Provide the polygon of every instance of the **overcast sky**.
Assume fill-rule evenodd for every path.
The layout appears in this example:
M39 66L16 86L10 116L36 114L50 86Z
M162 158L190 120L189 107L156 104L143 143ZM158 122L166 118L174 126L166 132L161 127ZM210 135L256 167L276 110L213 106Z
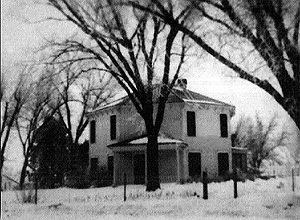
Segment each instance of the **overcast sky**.
M56 11L48 7L29 3L31 1L19 0L2 0L1 5L2 12L1 21L1 52L2 66L8 66L12 68L15 62L30 60L31 56L36 48L41 44L44 38L60 37L65 34L70 34L75 28L65 23L52 22L32 23L24 22L27 18L31 21L38 21L50 15L55 15ZM229 103L236 106L238 115L245 114L254 115L257 111L265 117L270 116L270 113L278 113L291 130L294 136L297 132L294 124L283 110L268 94L249 83L238 79L234 79L224 76L228 69L212 58L207 58L199 62L190 64L184 70L183 77L188 78L188 88L193 90ZM11 148L9 153L12 160L20 160L19 152ZM299 135L294 141L293 145L299 144ZM12 79L18 74L10 72Z

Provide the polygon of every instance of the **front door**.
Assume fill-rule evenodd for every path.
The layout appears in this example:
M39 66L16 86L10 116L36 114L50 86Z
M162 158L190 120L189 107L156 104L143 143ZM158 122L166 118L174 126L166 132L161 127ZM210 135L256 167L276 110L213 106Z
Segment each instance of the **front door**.
M189 176L193 178L197 178L201 176L201 153L194 152L190 152L188 155L188 162Z
M229 158L228 153L218 153L218 164L219 176L223 176L223 175L227 174L227 173L229 170Z
M134 184L145 184L145 155L143 154L138 154L134 155Z

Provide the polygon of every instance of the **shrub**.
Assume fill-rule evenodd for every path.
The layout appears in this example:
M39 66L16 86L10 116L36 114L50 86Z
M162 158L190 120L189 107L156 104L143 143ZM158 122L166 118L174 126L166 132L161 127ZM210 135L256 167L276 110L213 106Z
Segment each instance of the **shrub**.
M34 203L35 201L35 193L34 189L28 189L30 190L25 190L15 191L16 193L16 195L18 202L23 203Z
M65 186L72 188L82 189L87 188L89 187L90 183L88 177L86 173L86 169L83 167L79 167L79 166L74 168L73 172L69 173L66 178L65 181Z
M113 176L109 174L109 173L105 166L102 166L97 169L93 171L90 171L90 175L89 178L91 182L91 186L94 187L102 187L111 186L113 183Z
M88 188L90 184L87 177L85 175L75 176L77 175L74 175L70 176L66 179L65 186L71 188L83 189Z

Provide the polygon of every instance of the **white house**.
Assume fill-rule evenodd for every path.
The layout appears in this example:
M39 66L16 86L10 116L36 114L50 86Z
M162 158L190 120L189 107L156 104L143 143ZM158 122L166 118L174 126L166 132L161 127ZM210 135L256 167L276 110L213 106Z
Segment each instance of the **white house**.
M229 171L232 171L232 151L231 140L229 132L230 120L235 111L235 107L225 103L188 90L186 87L186 80L181 80L180 84L172 90L166 105L164 120L160 132L158 140L159 146L159 172L161 182L177 182L184 181L191 177L197 178L201 176L202 172L206 170L210 179L225 174ZM146 151L147 138L145 135L145 130L144 123L127 96L102 107L94 110L88 113L88 117L90 122L90 170L98 166L105 166L113 175L115 185L122 184L123 178L123 174L127 173L127 181L130 183L142 184L147 182L146 162L147 158Z

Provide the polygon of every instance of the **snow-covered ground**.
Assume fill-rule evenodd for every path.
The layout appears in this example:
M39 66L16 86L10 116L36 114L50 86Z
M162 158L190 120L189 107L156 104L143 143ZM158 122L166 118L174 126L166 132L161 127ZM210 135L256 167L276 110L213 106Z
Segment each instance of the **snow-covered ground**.
M123 202L123 194L124 190L123 186L115 187L97 188L80 190L76 189L61 188L50 190L38 190L38 204L20 204L21 192L13 191L7 191L2 194L2 219L27 220L44 220L48 219L71 220L97 220L101 219L106 220L123 220L131 219L136 220L140 219L144 220L165 219L202 219L206 220L213 219L245 219L249 220L264 219L300 219L300 176L296 178L295 192L292 191L291 177L265 180L258 179L254 182L250 181L243 183L238 183L238 199L233 199L233 182L213 183L209 184L209 197L207 201L202 198L202 183L194 183L181 185L175 184L161 184L162 189L152 193L146 193L144 186L127 185L127 201Z

